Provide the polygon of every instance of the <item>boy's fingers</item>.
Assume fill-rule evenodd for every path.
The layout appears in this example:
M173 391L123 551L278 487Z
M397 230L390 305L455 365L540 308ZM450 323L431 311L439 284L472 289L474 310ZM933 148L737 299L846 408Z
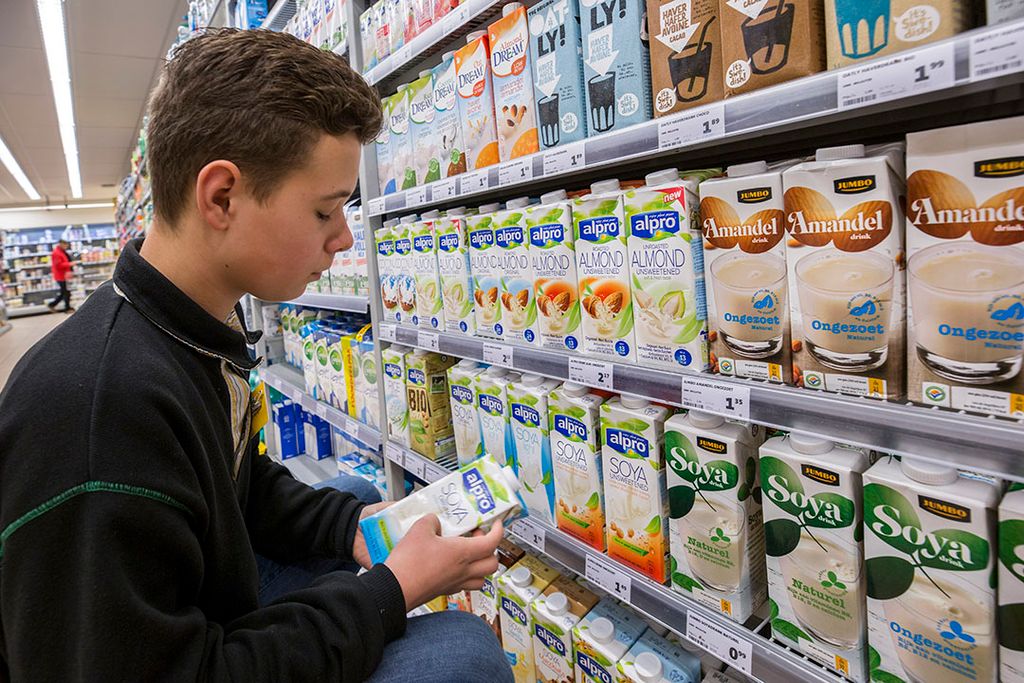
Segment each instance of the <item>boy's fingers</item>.
M441 527L439 519L436 514L427 514L417 521L410 530L411 532L420 528L431 535L435 536L439 536L441 531Z
M467 539L472 544L468 549L469 553L473 559L478 559L487 556L492 556L503 538L504 530L504 526L500 520L495 522L491 529L485 534Z
M468 566L468 571L471 577L476 578L480 578L492 575L498 570L498 559L494 555L480 560L477 560Z

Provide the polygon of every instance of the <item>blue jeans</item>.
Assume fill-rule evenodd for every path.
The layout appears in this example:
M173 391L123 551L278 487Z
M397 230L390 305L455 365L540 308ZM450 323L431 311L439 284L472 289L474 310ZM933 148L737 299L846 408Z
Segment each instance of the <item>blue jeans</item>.
M491 628L480 617L464 612L448 611L408 619L405 635L385 646L381 663L367 683L511 683L514 679L507 659ZM307 587L318 577L330 571L359 571L358 564L331 559L314 559L294 565L284 565L257 555L257 563L260 575L259 599L262 606L289 592ZM344 475L321 483L314 488L331 487L354 494L368 504L379 502L380 496L376 488L365 479Z

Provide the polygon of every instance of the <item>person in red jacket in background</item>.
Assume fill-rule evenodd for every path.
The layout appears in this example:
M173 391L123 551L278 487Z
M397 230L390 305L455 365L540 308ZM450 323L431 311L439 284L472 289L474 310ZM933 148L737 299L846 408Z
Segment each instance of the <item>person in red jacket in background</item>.
M73 267L70 257L67 251L70 246L69 242L65 240L59 240L51 254L51 267L52 275L60 290L57 297L47 305L51 312L55 312L57 304L63 300L65 314L74 310L70 304L70 292L68 286L68 280L72 271Z

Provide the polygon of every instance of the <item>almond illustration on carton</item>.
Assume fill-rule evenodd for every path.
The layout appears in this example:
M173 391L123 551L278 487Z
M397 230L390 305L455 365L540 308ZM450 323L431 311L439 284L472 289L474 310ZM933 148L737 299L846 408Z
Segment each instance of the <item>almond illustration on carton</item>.
M992 246L1004 246L1024 242L1024 187L1012 188L990 197L979 206L971 190L959 179L939 171L921 170L913 173L908 180L908 217L911 223L927 234L942 239L954 239L962 237L969 231L976 242Z
M765 209L754 213L745 220L741 220L734 208L726 201L717 197L704 197L700 203L700 213L704 238L713 247L728 249L738 246L746 253L762 253L770 250L781 240L785 232L785 213L777 209Z

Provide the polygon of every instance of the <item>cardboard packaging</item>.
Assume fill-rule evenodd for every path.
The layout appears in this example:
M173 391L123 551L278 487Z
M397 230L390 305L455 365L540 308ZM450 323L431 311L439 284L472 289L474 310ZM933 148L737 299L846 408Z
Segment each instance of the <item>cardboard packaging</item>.
M1024 683L1024 485L1016 481L1004 497L999 509L999 525L998 536L999 558L998 594L999 600L1000 682L1005 683Z
M539 150L536 110L532 80L533 71L530 52L530 34L527 18L527 11L522 3L511 2L504 5L502 18L491 24L488 31L496 120L500 160L505 161L534 153Z
M581 140L587 136L587 116L584 99L584 68L581 35L579 0L543 0L528 10L531 39L537 119L540 146L544 149Z
M407 375L407 398L409 415L410 448L433 461L455 451L454 433L448 397L447 369L455 364L456 358L417 349L406 357Z
M721 27L718 0L647 0L650 37L652 93L654 117L659 117L689 108L721 100L724 96Z

